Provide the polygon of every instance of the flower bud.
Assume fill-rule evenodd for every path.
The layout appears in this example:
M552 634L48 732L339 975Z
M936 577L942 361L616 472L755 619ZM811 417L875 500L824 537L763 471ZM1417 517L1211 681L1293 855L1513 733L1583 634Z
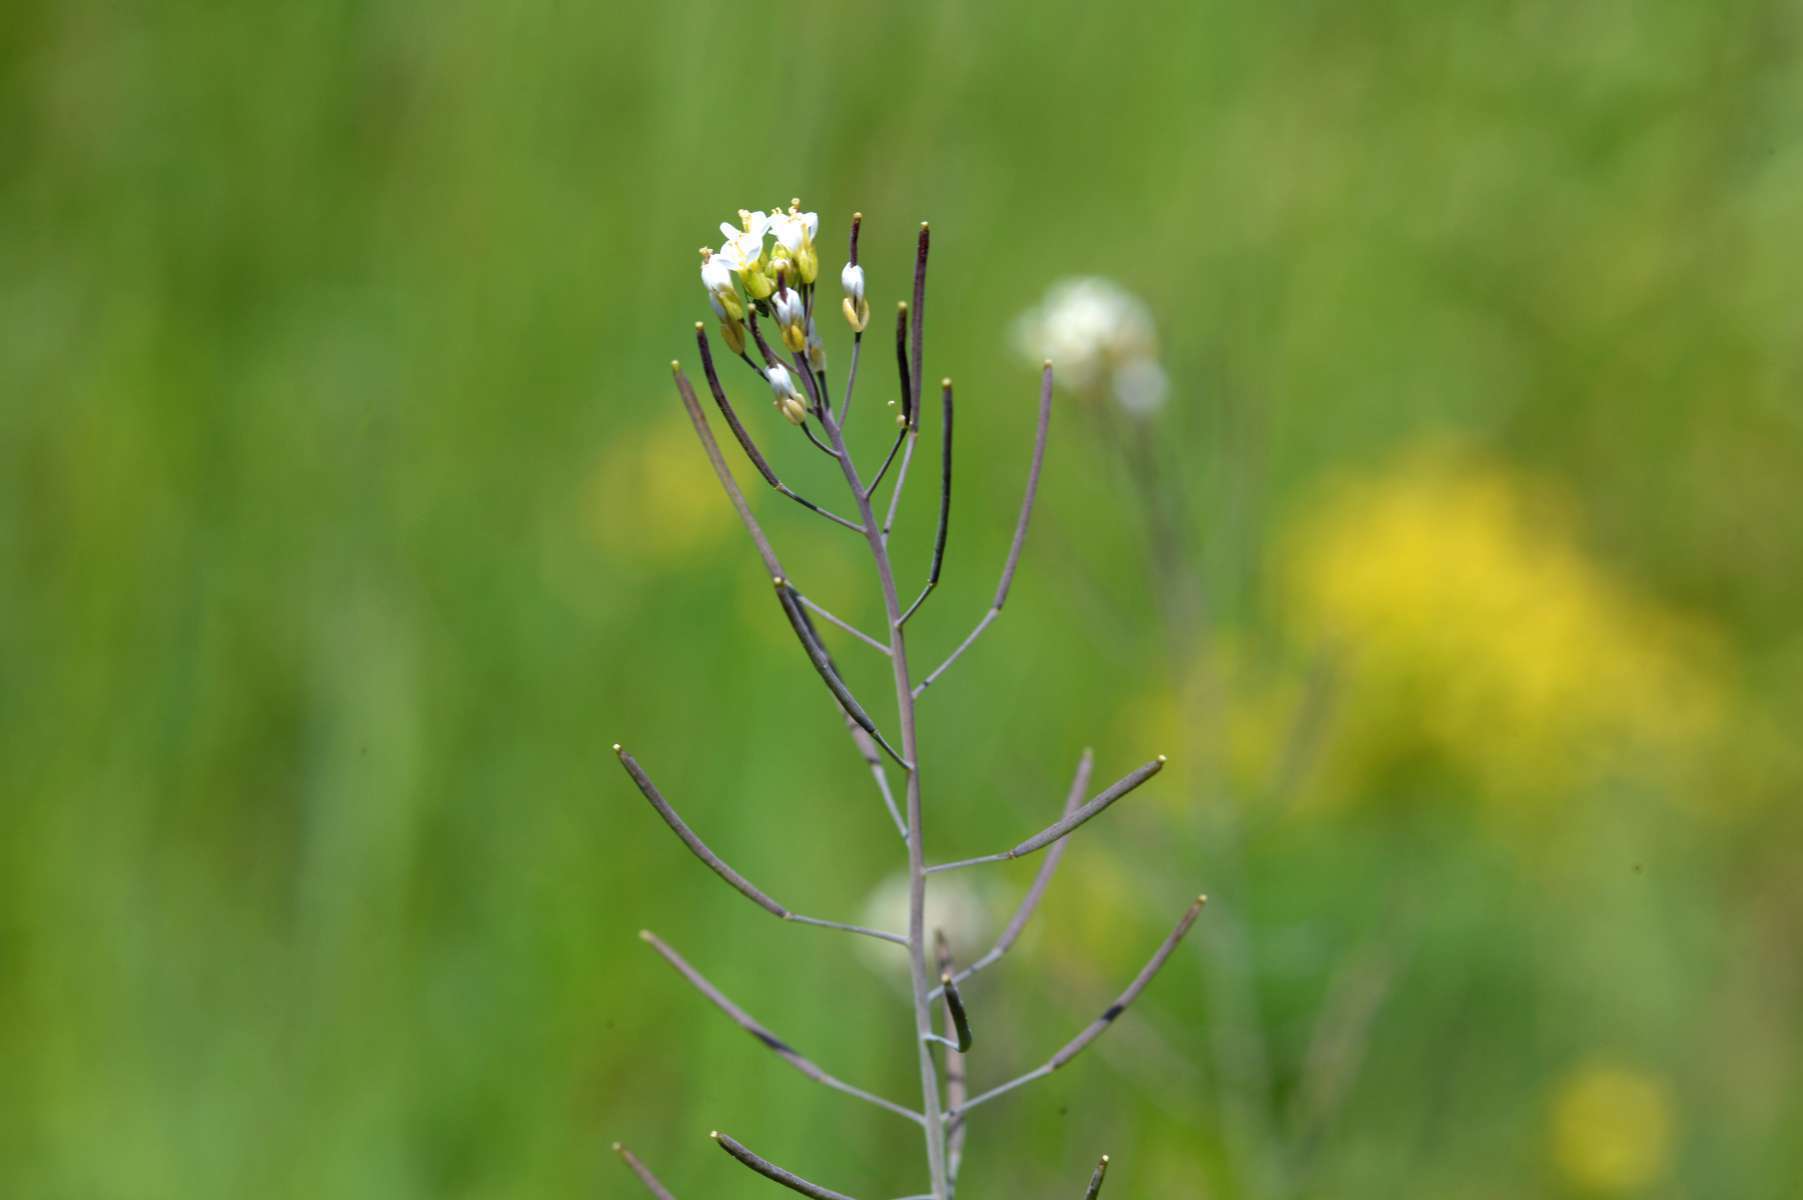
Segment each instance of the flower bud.
M806 353L809 366L816 372L825 371L827 360L824 344L818 333L814 322L809 319L806 343Z
M719 329L722 339L732 352L739 355L744 355L746 345L744 324L740 321L729 317L720 322Z
M701 249L702 261L700 272L701 280L709 295L710 302L716 313L723 320L729 319L742 320L745 312L743 302L734 285L732 270L723 256L715 256L709 248Z
M860 333L869 325L869 307L865 295L865 278L862 266L848 263L841 271L841 281L845 296L842 302L842 311L853 330Z
M807 317L803 300L799 293L792 288L786 286L773 294L772 301L773 316L782 332L785 345L792 351L800 352L807 347Z
M799 278L799 269L781 245L772 247L765 270L767 275L777 282L778 289Z
M709 300L719 324L719 331L724 341L733 353L743 355L745 347L745 327L742 321L736 316L711 293Z
M770 367L766 373L774 398L773 402L779 413L789 422L798 426L804 424L808 413L807 404L796 388L788 370L779 364Z
M775 288L775 284L771 276L765 273L760 266L749 265L740 271L739 277L747 295L754 300L761 300L767 298Z

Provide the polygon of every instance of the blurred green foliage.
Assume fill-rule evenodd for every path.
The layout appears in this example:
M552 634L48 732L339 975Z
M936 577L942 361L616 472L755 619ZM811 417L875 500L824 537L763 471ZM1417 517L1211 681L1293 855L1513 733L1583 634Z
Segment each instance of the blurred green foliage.
M653 926L752 1011L837 1074L907 1097L909 1024L893 980L830 935L776 925L706 875L652 819L607 752L627 740L690 819L743 871L800 910L851 917L901 852L675 409L667 371L705 310L693 253L741 205L818 207L829 279L848 212L860 208L877 322L902 289L915 221L935 225L927 370L960 379L960 479L946 582L919 622L925 657L956 642L988 601L1024 470L1034 378L1008 342L1009 321L1060 275L1102 272L1141 292L1160 319L1175 389L1155 436L1209 603L1208 629L1176 645L1161 617L1134 490L1094 415L1061 406L1035 535L1006 617L925 704L932 856L983 852L1045 821L1082 744L1096 745L1102 777L1166 748L1174 771L1082 836L1029 941L969 992L982 1082L1035 1062L1108 1001L1198 887L1215 896L1195 943L1084 1061L974 1121L965 1195L1073 1195L1103 1149L1118 1196L1778 1196L1803 1176L1803 889L1798 888L1803 546L1801 14L1778 1L1091 5L147 4L13 0L0 22L0 1195L30 1197L633 1195L606 1145L626 1139L684 1196L766 1193L704 1141L713 1126L830 1185L877 1197L923 1187L916 1131L798 1078L711 1011L632 936ZM759 505L798 580L866 623L876 600L854 542L791 506ZM742 404L802 491L828 495L826 465L788 443L754 387ZM1491 503L1417 487L1423 444L1495 485ZM918 488L897 546L924 570L932 498ZM1273 751L1326 676L1307 753ZM842 655L874 704L883 675L851 645ZM892 383L881 354L866 361L869 416ZM1327 563L1364 561L1342 604ZM1643 660L1653 629L1689 631Z

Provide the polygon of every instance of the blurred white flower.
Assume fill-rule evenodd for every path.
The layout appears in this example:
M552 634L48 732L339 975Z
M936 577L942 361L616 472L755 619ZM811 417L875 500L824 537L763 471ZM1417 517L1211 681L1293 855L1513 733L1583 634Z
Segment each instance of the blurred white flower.
M1148 416L1163 407L1168 387L1168 380L1163 367L1153 358L1135 358L1117 366L1110 382L1112 397L1126 411L1137 416Z
M954 953L967 964L986 950L994 925L984 891L967 879L968 872L931 877L926 890L925 925L930 945L934 930L943 930ZM908 929L909 893L907 874L898 872L883 880L867 897L861 923L873 928L903 933ZM858 938L859 947L873 967L907 976L907 954L896 946L866 938Z
M1131 415L1144 416L1157 411L1165 402L1168 380L1158 360L1159 350L1155 323L1146 304L1109 279L1082 276L1054 284L1041 304L1017 319L1014 338L1021 352L1035 363L1051 359L1059 381L1077 392L1099 396L1105 393Z

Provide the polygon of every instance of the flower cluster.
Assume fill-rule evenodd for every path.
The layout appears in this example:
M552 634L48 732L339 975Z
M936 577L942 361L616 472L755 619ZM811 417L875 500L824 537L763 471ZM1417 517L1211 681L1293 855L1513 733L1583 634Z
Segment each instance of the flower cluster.
M702 247L700 274L724 341L733 352L747 359L745 321L752 310L774 322L788 351L806 355L808 366L817 372L825 369L825 351L814 322L814 289L820 272L815 239L819 229L819 213L802 211L799 199L793 199L787 211L773 208L769 213L740 209L738 227L724 221L719 227L725 240L719 249ZM842 270L843 312L854 330L860 334L869 322L869 307L865 299L863 269L855 262L855 235L851 260ZM786 368L774 364L763 372L771 385L776 408L788 420L800 426L809 409Z
M1145 304L1114 282L1100 277L1078 277L1055 284L1040 305L1018 318L1015 338L1023 354L1035 364L1049 358L1059 364L1060 378L1080 393L1099 397L1105 393L1131 416L1146 416L1162 408L1169 383L1160 361L1155 324Z

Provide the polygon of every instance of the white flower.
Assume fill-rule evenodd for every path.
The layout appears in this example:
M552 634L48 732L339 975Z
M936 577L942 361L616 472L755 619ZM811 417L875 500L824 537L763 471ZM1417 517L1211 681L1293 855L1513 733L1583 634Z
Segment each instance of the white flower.
M867 327L869 319L869 307L865 294L866 285L863 267L848 262L841 270L841 284L846 296L842 301L842 310L848 322L855 331L860 333Z
M800 425L804 423L808 412L807 404L797 389L788 371L781 364L770 366L766 373L774 395L774 406L791 424Z
M773 294L771 301L774 317L783 335L785 343L792 352L805 349L807 341L807 316L804 303L800 294L792 288L784 287Z
M710 293L718 294L733 289L732 270L723 259L710 253L703 261L700 271L702 282Z
M769 227L774 236L789 252L792 257L798 257L804 246L811 244L819 226L818 214L814 212L801 213L792 205L790 212L773 214L769 220Z
M723 257L703 248L700 272L701 280L709 295L710 302L717 316L723 321L730 319L742 319L744 315L743 303L734 285L732 269Z
M730 241L742 237L748 238L761 248L762 241L770 226L770 216L760 211L739 209L740 224L737 228L728 222L722 222L720 226L723 236Z
M1041 306L1023 315L1016 324L1015 337L1022 352L1034 363L1050 358L1057 368L1060 381L1080 392L1099 393L1105 386L1122 408L1136 415L1146 415L1163 405L1167 381L1158 361L1157 331L1148 308L1137 298L1106 278L1087 277L1067 280L1052 287Z
M774 286L767 273L764 241L770 219L764 214L740 209L742 229L735 229L730 223L722 223L720 227L726 239L717 256L731 272L737 274L748 295L755 300L767 298Z
M812 284L818 276L818 259L813 240L819 228L818 214L814 212L800 212L798 199L792 203L788 213L774 212L769 220L769 227L776 240L796 266L802 284Z
M826 366L826 353L824 344L818 333L814 323L811 318L808 323L806 342L806 352L809 365L816 372L824 371Z

